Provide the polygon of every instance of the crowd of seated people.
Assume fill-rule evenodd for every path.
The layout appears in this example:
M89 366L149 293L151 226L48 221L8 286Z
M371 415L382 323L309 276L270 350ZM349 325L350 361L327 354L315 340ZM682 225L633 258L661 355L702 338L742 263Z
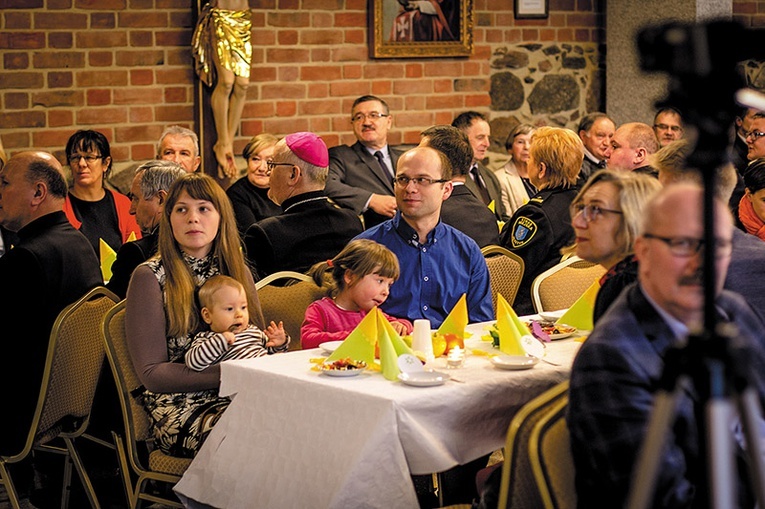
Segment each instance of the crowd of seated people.
M48 257L62 239L92 248L79 256L72 274L47 274L40 287L59 287L66 276L79 278L67 294L50 303L49 318L104 279L92 275L102 241L118 252L108 287L127 300L127 332L132 358L144 383L144 399L160 449L174 455L192 457L229 402L216 394L220 367L215 364L192 374L180 362L196 334L206 328L194 290L217 273L232 277L242 285L251 324L266 332L254 282L278 270L306 272L314 265L317 283L331 271L336 291L330 291L323 305L337 313L350 311L356 324L374 301L395 322L397 332L410 333L412 321L425 317L437 328L463 293L467 295L470 323L494 319L488 272L480 247L501 244L524 259L525 271L514 307L519 316L532 313L530 289L534 277L559 262L567 251L607 268L595 306L596 330L613 305L624 309L626 289L643 284L640 261L656 256L657 240L671 250L680 250L642 221L648 203L661 188L682 180L699 181L698 174L684 165L690 149L679 110L657 111L653 127L636 121L618 125L599 111L584 118L578 130L521 124L511 131L505 144L512 161L494 172L483 166L491 131L487 117L474 111L459 114L452 124L423 129L420 146L403 152L387 143L394 117L384 99L366 94L354 102L349 120L357 143L328 148L317 134L301 132L279 137L264 132L250 140L243 152L248 172L226 190L202 171L197 134L181 126L168 126L158 141L156 158L136 168L127 198L104 184L113 163L108 140L99 131L79 130L68 140L65 153L71 176L67 190L65 169L49 153L21 152L8 160L0 150L0 274L28 274L24 250L43 249ZM747 163L742 172L731 166L716 197L729 203L738 181L745 187L734 211L741 227L734 230L725 287L743 294L758 320L765 318L765 303L756 285L760 259L765 261L764 150L765 113L746 111L735 124L744 127L733 144L745 142ZM368 248L383 245L381 265L339 270L330 262L345 263L347 246ZM25 186L44 190L47 205L32 215L14 197ZM47 343L48 321L38 321L37 346ZM576 463L597 470L599 458L585 460L575 448ZM663 305L647 290L649 304ZM586 369L599 369L594 356ZM314 327L316 335L335 332ZM310 315L317 319L320 307L314 306Z

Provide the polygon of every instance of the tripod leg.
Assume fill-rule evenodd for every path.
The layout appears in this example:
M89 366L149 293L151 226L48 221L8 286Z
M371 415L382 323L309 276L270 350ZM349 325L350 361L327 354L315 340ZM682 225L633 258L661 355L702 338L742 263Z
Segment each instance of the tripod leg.
M632 479L627 500L627 509L646 509L651 508L659 466L667 435L676 417L679 389L682 385L679 379L673 392L658 391L655 396L655 402L650 414L645 437L633 469Z
M737 487L735 479L736 466L731 425L734 406L731 401L725 398L717 398L709 401L706 410L707 429L708 471L711 507L718 508L725 508L736 507L736 493Z
M749 461L750 482L755 493L758 507L765 508L765 466L763 458L763 446L759 432L762 420L762 410L757 392L754 388L749 387L741 392L739 400L741 417L747 445L747 454Z

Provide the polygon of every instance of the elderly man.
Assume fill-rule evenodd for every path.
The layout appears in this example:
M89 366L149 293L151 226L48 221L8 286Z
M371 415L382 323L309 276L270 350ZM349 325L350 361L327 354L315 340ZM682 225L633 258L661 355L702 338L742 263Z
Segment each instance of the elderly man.
M357 141L353 146L343 145L330 148L329 175L326 186L327 195L340 204L351 209L358 214L363 214L367 229L395 215L396 201L393 195L392 179L401 152L388 146L388 134L393 118L386 102L376 96L366 95L356 99L352 105L351 124Z
M491 128L485 115L474 111L468 111L460 114L453 120L452 125L466 134L473 150L473 160L465 180L466 187L481 201L488 206L492 201L494 205L494 212L498 220L504 221L510 218L505 212L501 196L501 187L499 181L494 173L484 166L482 162L491 143Z
M452 183L453 187L451 195L443 202L441 212L441 220L445 223L456 228L470 237L482 248L488 245L497 245L499 241L499 230L495 216L483 203L479 201L465 185L469 168L472 162L473 154L467 135L455 127L446 125L435 125L421 132L421 140L419 146L430 146L446 155L452 167Z
M381 308L388 314L413 320L422 318L430 320L432 327L439 326L463 294L467 294L467 305L470 322L488 321L494 317L487 264L476 243L466 235L440 221L442 203L450 196L453 187L451 165L444 154L431 147L417 147L403 154L399 160L395 182L396 199L399 210L394 218L364 232L356 238L370 239L385 245L398 256L401 270L399 280L391 288L389 296Z
M583 184L593 173L599 169L605 168L611 153L611 143L615 130L615 124L612 119L602 112L593 112L583 117L580 122L578 128L578 134L584 145L584 158L579 177L580 182Z
M123 244L120 248L111 269L113 274L106 287L122 298L126 296L127 289L133 270L157 252L158 236L158 229L163 205L169 189L173 182L186 173L185 168L176 162L163 160L151 160L139 166L133 179L130 192L131 200L130 214L134 215L143 235L141 239Z
M657 176L656 170L649 165L649 156L658 151L659 144L652 128L646 124L638 122L631 122L620 125L615 131L611 142L612 148L608 164L609 168L620 171L635 171Z
M173 125L165 129L160 137L157 147L157 159L173 161L181 165L187 172L191 173L196 172L200 165L201 161L198 138L195 132L183 127L177 125Z
M568 423L575 466L578 507L624 507L638 451L646 434L646 427L669 349L682 344L689 332L695 331L704 322L704 288L702 282L703 253L702 188L681 182L664 188L649 202L641 233L635 242L635 253L639 262L638 282L626 288L597 324L575 359L570 383ZM650 507L707 507L706 459L701 454L700 441L704 439L697 424L698 392L689 388L680 392L676 417L659 464L656 487ZM762 376L765 371L761 341L762 323L740 296L722 289L731 253L732 221L726 205L715 199L715 235L716 306L720 319L736 324L742 344L748 344L756 386L761 398L765 393Z
M362 221L352 210L340 207L327 196L324 190L328 170L329 158L327 147L316 134L308 132L298 132L286 136L275 145L273 159L268 164L270 175L268 197L282 208L282 213L259 221L249 227L245 236L245 244L249 260L260 277L279 271L287 270L305 272L315 263L333 258L345 245L348 241L363 230Z
M30 426L39 394L51 327L62 309L102 283L100 264L88 240L68 222L63 210L67 187L61 164L50 154L43 152L22 152L12 156L0 173L0 224L18 234L19 242L0 259L0 278L3 290L0 294L0 320L4 342L4 351L0 361L0 382L5 388L4 403L13 413L5 420L0 438L0 455L10 455L21 452Z
M654 120L653 127L655 135L661 147L663 147L674 141L681 139L684 133L683 121L680 111L672 107L665 107L658 110L655 115Z

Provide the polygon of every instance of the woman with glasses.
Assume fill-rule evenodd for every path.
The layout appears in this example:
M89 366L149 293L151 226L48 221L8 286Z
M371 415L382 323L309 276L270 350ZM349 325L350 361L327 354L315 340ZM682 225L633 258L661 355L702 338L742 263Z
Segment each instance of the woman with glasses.
M645 206L649 200L662 186L657 179L644 174L619 172L612 170L601 170L593 174L574 199L570 208L571 221L575 234L575 244L568 249L583 259L603 266L607 271L600 281L601 286L596 299L593 322L597 322L620 293L622 289L637 280L637 261L634 255L633 244L638 234Z
M242 155L247 162L247 174L244 178L240 178L227 189L226 193L230 199L233 207L239 232L243 236L250 225L262 219L280 214L282 209L268 198L269 180L269 174L267 163L272 160L275 145L278 141L277 137L269 133L261 133L251 139L244 149Z
M64 210L70 223L88 238L96 253L100 257L100 239L115 251L133 235L135 239L141 239L141 232L134 215L130 215L131 201L127 196L104 187L106 176L112 165L109 142L102 133L91 130L79 130L70 137L66 146L66 154L73 181L65 202Z
M573 242L574 236L569 219L569 207L577 192L576 183L584 159L584 148L582 140L572 130L554 127L540 127L532 133L528 170L529 179L538 190L537 195L515 211L512 217L503 227L500 237L500 244L524 259L525 269L513 307L519 315L532 314L534 310L531 295L531 286L535 277L560 261L561 249Z

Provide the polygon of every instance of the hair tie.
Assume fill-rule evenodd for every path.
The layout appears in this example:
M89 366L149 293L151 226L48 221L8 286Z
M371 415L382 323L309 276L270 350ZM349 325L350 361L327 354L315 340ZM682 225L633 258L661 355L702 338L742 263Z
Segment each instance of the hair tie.
M326 262L329 268L334 268L334 264L332 260L330 259L329 258Z

